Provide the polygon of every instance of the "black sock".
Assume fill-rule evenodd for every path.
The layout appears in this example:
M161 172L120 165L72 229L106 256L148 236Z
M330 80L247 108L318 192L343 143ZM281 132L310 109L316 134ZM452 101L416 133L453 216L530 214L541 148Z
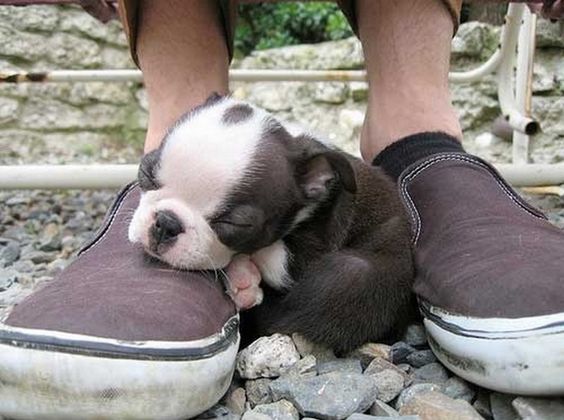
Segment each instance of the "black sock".
M454 137L442 132L425 132L406 137L401 139L382 150L374 159L372 164L383 168L385 172L393 178L398 179L401 173L410 165L421 159L434 154L448 152L465 152L459 141Z

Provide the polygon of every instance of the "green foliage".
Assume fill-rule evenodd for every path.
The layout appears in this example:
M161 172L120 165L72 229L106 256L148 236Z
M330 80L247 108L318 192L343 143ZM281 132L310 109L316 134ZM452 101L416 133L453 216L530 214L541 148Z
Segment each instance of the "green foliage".
M334 3L320 2L303 3L297 2L289 3L266 3L250 5L240 5L239 10L239 22L235 38L235 48L239 53L246 54L255 49L264 49L304 43L312 43L345 38L353 34L351 29L345 17Z

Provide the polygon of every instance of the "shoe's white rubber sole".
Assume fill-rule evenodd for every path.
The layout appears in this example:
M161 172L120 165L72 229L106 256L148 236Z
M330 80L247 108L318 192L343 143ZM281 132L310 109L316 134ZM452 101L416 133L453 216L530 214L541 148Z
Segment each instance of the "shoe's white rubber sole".
M447 367L462 378L484 387L505 393L529 395L564 395L564 313L535 317L515 319L493 318L482 319L459 316L421 302L420 306L424 316L424 323L427 330L430 345L437 358Z
M0 415L17 419L185 419L201 413L217 402L226 391L232 379L239 342L238 320L235 316L221 333L202 340L187 342L123 342L71 334L13 328L1 325L0 344ZM49 337L52 344L46 345ZM5 338L14 337L13 342Z

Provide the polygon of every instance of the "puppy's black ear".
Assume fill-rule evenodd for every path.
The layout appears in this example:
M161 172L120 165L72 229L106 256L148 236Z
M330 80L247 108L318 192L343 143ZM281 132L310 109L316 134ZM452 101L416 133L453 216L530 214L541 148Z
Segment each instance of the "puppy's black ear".
M312 157L306 161L300 173L300 183L307 198L315 200L322 199L327 195L332 187L336 183L340 183L345 190L352 193L356 192L357 188L355 172L349 160L341 153L334 151L327 151Z
M162 148L160 147L144 155L140 163L138 171L138 180L140 188L145 191L156 190L160 188L161 186L157 180L156 173L160 160Z

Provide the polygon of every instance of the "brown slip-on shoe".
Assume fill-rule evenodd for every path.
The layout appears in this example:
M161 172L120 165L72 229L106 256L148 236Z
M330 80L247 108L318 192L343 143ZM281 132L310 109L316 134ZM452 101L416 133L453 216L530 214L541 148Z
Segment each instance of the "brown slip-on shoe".
M432 349L440 360L455 373L474 383L503 392L527 394L563 394L564 388L564 233L548 222L543 214L523 201L489 164L476 157L460 153L433 155L409 167L399 178L400 193L412 219L417 275L414 284Z
M204 411L218 401L230 385L239 341L238 318L234 305L224 292L222 281L212 273L177 271L147 257L141 248L128 242L127 235L128 222L141 194L137 185L130 185L121 192L93 241L81 250L76 260L56 279L34 293L15 307L0 327L0 414L9 418L72 419L128 418L143 419L184 419Z

